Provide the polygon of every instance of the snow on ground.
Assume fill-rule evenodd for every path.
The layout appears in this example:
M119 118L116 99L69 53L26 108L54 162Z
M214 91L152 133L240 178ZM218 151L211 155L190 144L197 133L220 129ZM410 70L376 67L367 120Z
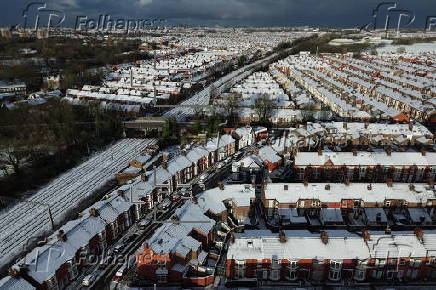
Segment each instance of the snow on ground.
M93 192L103 186L110 180L115 177L113 175L128 166L128 162L140 154L148 145L157 143L155 139L123 139L104 151L95 155L85 162L60 176L39 190L27 200L33 203L20 203L7 210L0 213L0 230L1 234L0 243L0 265L4 265L9 262L26 247L26 244L31 237L35 237L51 230L48 214L47 206L35 204L36 203L49 204L55 224L61 223L68 211L74 209L78 204L91 196Z
M412 54L429 53L436 53L436 42L433 42L429 43L417 43L410 45L389 45L382 47L376 49L379 54L384 53L396 53L398 48L403 47L405 48L407 54L408 53Z

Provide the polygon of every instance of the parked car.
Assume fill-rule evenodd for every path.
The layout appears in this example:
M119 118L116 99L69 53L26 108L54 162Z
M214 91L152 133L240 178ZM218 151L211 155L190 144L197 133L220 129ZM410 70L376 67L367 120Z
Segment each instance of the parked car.
M177 195L172 197L171 197L170 201L173 202L177 202L181 200L181 197Z
M113 250L113 253L116 254L122 253L120 252L123 250L124 246L124 244L118 243L120 244L116 244Z
M199 178L200 183L204 183L205 179L206 181L208 177L208 175L209 174L206 173L202 174Z
M113 283L118 284L122 279L122 277L118 276L114 275L116 276L113 276L112 281Z
M119 268L115 275L115 276L119 277L123 277L123 276L127 271L127 263L125 263L120 267L122 268Z
M88 287L94 282L95 278L95 276L93 275L87 275L82 281L81 285L87 287Z
M158 208L162 210L166 210L171 207L171 202L170 200L166 200L164 201L158 205Z

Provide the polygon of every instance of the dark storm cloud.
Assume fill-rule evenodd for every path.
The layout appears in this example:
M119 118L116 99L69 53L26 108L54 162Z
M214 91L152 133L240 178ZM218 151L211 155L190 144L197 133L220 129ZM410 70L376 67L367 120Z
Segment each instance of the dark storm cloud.
M74 24L77 15L95 16L102 14L109 14L116 17L133 18L164 18L171 24L212 25L241 25L264 26L287 26L306 25L328 27L355 27L363 25L371 21L372 10L382 1L368 0L52 0L47 3L51 7L65 11L68 25ZM416 18L414 25L420 27L424 25L426 16L431 15L436 15L436 0L397 0L398 6L415 12ZM2 0L3 8L0 14L0 25L10 25L20 22L22 10L29 1L19 0Z

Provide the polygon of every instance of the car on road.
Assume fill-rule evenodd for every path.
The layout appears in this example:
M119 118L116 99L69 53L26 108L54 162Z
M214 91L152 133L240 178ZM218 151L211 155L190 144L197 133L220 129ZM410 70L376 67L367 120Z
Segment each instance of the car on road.
M118 284L122 279L122 277L118 276L114 275L116 276L113 276L112 281L113 283Z
M158 208L162 210L166 210L170 208L171 206L171 202L170 200L166 200L162 202L158 205Z
M208 175L209 174L206 173L202 174L199 178L200 183L204 183L204 181L206 181L208 177Z
M120 267L122 268L119 268L115 275L117 277L123 277L127 271L127 263L125 263Z
M85 287L89 287L94 281L95 280L95 276L93 275L89 275L85 276L81 283L81 285Z
M125 245L121 243L119 243L115 245L113 249L113 253L116 255L121 253Z
M172 197L171 197L170 201L173 202L177 202L181 200L181 197L177 195Z
M145 221L141 221L139 224L139 229L142 230L146 230L147 226L150 224L150 220L143 220Z

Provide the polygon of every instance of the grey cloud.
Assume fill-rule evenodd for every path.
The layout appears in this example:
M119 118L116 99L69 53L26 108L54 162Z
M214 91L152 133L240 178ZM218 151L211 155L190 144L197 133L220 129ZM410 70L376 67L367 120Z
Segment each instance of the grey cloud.
M281 26L303 25L353 27L360 26L370 21L372 10L382 1L369 0L238 0L108 0L53 0L48 3L59 9L63 9L66 13L70 24L74 23L75 15L86 15L93 16L103 14L109 14L115 17L134 18L146 17L165 18L172 24L213 25L213 24L228 25ZM398 3L401 8L415 11L417 18L416 25L422 26L428 14L436 15L436 0L419 0L413 1L399 0ZM13 24L20 20L21 11L28 1L20 0L3 0L4 9L0 13L0 25Z

